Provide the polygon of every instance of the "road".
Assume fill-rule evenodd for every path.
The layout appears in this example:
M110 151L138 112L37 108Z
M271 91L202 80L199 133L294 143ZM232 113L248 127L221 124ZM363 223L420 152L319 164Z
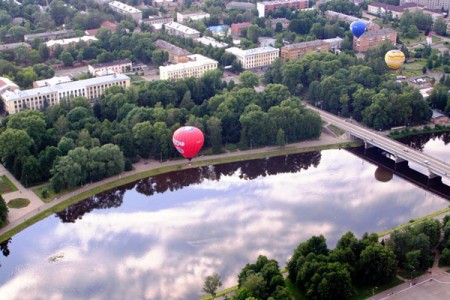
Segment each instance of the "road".
M398 159L414 162L426 168L431 173L426 175L434 174L449 179L450 177L450 165L438 159L414 149L394 140L387 138L373 130L354 124L347 119L344 119L323 111L311 105L308 105L309 108L318 112L324 121L331 123L354 136L363 140L367 143L382 149L394 155Z

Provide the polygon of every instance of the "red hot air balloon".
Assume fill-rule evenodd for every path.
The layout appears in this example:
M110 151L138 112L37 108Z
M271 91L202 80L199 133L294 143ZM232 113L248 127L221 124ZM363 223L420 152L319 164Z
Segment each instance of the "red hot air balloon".
M195 127L191 126L184 126L176 130L173 135L173 143L178 152L184 157L190 160L199 152L203 145L204 141L204 136L201 130Z

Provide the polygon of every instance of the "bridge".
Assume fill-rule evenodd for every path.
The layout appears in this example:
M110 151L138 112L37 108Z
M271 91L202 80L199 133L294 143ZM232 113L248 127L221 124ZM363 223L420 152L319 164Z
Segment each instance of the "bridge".
M414 162L424 167L428 170L428 179L439 180L443 178L450 179L450 164L447 163L414 149L394 140L386 137L371 129L354 124L347 119L342 118L326 112L308 104L307 107L319 113L321 117L324 121L332 124L347 132L352 136L363 140L366 148L374 146L383 150L393 155L396 165L403 165L408 164L409 161Z

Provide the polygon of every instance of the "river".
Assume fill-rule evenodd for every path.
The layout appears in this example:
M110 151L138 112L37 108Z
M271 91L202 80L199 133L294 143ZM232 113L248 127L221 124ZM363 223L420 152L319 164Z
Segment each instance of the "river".
M214 272L219 273L225 287L236 285L238 272L249 262L254 262L260 254L276 259L282 268L296 246L313 235L324 234L331 249L343 233L351 230L359 237L365 232L380 232L446 207L449 202L394 175L379 176L381 171L375 166L345 150L327 150L267 159L198 168L152 177L95 196L70 207L31 226L1 245L4 256L0 256L0 299L196 299L200 298L204 278ZM407 139L405 142L450 163L450 134Z

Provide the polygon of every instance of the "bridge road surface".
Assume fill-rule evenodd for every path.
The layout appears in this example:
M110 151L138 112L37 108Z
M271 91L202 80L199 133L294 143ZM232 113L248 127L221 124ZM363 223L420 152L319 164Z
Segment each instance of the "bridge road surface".
M319 109L311 105L307 104L307 107L319 113L321 117L324 121L332 124L338 127L356 137L361 139L369 144L384 150L394 155L397 159L399 158L408 161L415 162L429 170L428 176L438 175L444 178L450 179L450 165L447 163L405 145L389 138L385 137L373 130L352 123L347 120Z

